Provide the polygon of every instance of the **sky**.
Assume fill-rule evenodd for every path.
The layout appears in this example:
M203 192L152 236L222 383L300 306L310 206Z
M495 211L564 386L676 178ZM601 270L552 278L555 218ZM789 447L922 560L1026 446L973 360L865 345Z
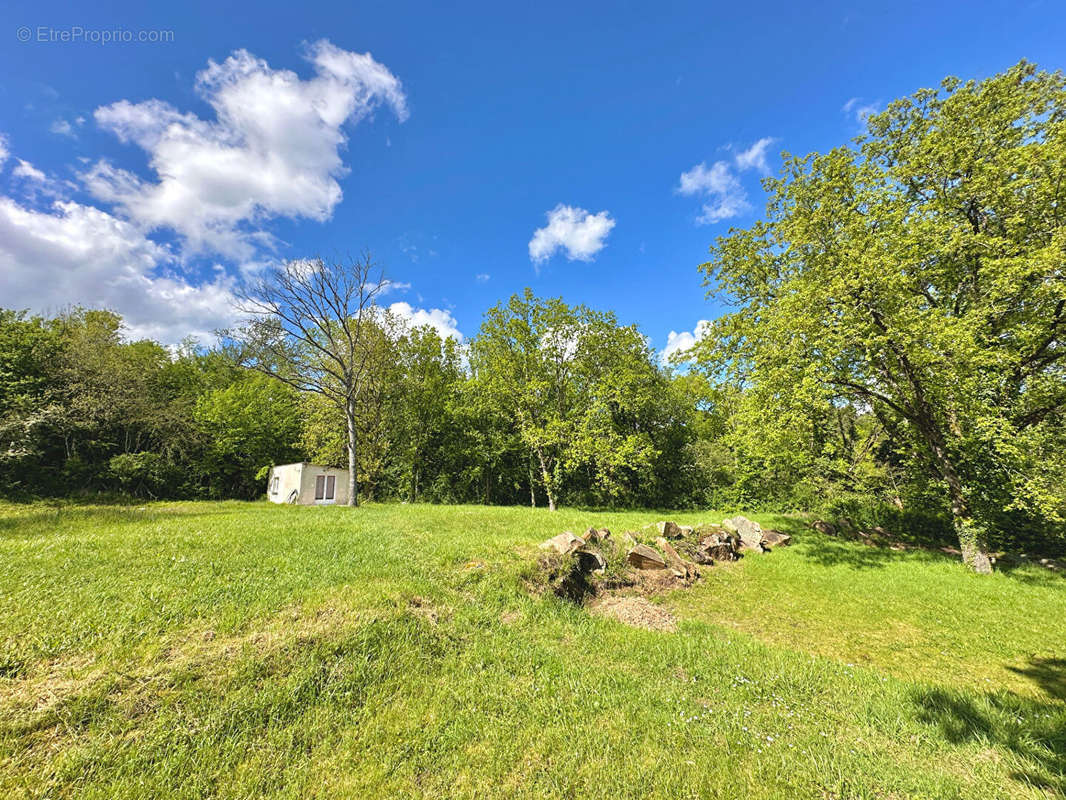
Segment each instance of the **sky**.
M523 288L616 313L621 324L637 323L657 351L667 354L691 346L707 321L728 310L728 298L708 297L699 268L715 238L759 219L767 200L759 181L781 169L781 154L826 151L861 134L866 114L949 75L980 80L1025 58L1053 71L1066 66L1066 8L1054 2L734 3L599 3L213 2L69 4L7 0L0 14L0 307L50 314L74 305L110 308L124 315L129 334L174 344L191 334L205 344L233 318L231 294L239 281L285 259L370 253L394 283L384 302L405 318L466 340L476 334L485 310Z

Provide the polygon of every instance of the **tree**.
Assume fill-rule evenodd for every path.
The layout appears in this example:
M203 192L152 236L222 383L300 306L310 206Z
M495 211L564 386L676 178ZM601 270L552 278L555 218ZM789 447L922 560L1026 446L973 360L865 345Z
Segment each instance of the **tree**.
M657 376L646 343L634 327L619 327L613 314L594 311L582 306L570 307L558 298L541 300L530 289L489 310L470 351L475 383L484 403L494 412L501 425L512 425L527 449L548 500L549 509L556 510L565 474L587 469L602 495L614 499L623 491L625 473L648 466L656 455L649 431L642 429L636 410ZM535 497L534 481L530 478L530 492Z
M356 405L375 351L374 320L379 311L375 299L387 284L383 273L366 254L361 259L327 262L320 258L287 262L255 279L238 292L238 311L249 317L241 327L221 332L224 340L235 347L241 364L277 379L301 391L319 394L331 401L345 417L349 478L349 505L358 506L357 458L360 434Z
M401 411L403 434L401 447L408 479L408 496L411 502L417 502L428 472L427 464L433 442L442 436L450 418L450 412L463 376L459 344L454 338L442 339L436 330L429 326L420 326L407 331L398 343L402 394Z
M1066 84L1062 75L1039 72L1025 62L981 83L946 79L939 90L924 89L870 118L868 132L851 147L787 160L781 177L764 182L770 194L766 220L718 239L703 269L709 285L739 302L739 310L718 320L696 354L708 373L755 390L768 427L780 426L803 407L850 404L903 431L912 450L944 488L965 562L978 572L989 572L988 532L1002 513L1015 510L1061 522L1064 511L1063 415L1066 411L1066 346L1066 276L1062 269L1066 240Z
M213 492L218 496L250 499L262 493L261 484L255 479L262 467L288 462L299 455L294 446L299 436L300 419L294 390L289 386L260 374L246 374L243 378L226 387L209 391L199 397L194 414L195 421L207 441L201 465L205 473L211 477Z

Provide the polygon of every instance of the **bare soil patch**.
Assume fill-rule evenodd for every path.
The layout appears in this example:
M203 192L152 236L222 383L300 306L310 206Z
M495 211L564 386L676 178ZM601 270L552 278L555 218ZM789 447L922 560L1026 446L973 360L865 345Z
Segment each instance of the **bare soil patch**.
M591 614L616 620L630 626L659 631L677 631L677 620L670 612L640 596L615 596L600 597L588 605Z

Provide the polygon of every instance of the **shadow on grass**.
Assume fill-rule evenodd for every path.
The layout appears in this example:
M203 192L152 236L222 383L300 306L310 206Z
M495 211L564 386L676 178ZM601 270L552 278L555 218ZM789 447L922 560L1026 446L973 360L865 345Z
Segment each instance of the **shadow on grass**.
M945 561L961 562L960 554L945 552L937 547L908 544L894 547L885 542L865 541L839 536L830 536L814 530L801 520L782 518L776 529L793 536L792 548L814 563L824 566L845 566L857 569L880 569L892 565L904 563L928 565ZM1023 582L1044 585L1058 584L1066 577L1066 573L1049 569L1031 561L1009 560L1004 559L995 563L995 570Z
M1066 659L1035 659L1025 668L1007 668L1031 679L1051 700L1045 701L1024 697L1005 691L983 696L959 691L933 690L917 692L914 697L920 721L937 728L942 739L956 745L976 743L1010 757L1017 766L1011 778L1056 794L1066 793L1066 702Z
M776 529L793 537L792 549L799 552L807 559L822 566L846 566L858 569L876 569L903 562L918 563L934 562L949 557L940 552L915 548L899 550L889 547L825 535L813 529L802 520L783 518L776 524Z

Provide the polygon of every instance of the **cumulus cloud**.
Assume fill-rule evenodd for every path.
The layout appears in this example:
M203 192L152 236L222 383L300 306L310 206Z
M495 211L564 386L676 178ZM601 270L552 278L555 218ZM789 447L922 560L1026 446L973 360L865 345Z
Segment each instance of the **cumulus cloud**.
M61 118L53 121L49 128L50 132L54 134L75 138L76 134L73 127L70 122Z
M157 180L147 180L100 160L82 175L89 192L147 231L171 229L181 237L186 253L214 253L245 260L272 239L257 226L270 218L283 217L327 221L343 196L338 180L348 173L340 154L348 141L345 125L360 121L385 104L402 121L409 116L401 81L369 54L354 54L321 39L309 47L306 56L316 74L306 81L290 70L276 70L244 49L219 63L212 61L196 78L196 91L215 111L215 120L205 120L156 99L135 103L124 100L96 109L95 121L122 141L144 149Z
M475 278L478 283L487 283L491 278L490 274L486 273L480 273L475 276Z
M767 161L767 149L776 140L770 136L758 140L748 148L737 152L732 160L718 160L709 167L704 161L682 173L675 192L687 196L701 196L705 198L700 215L697 219L698 224L712 224L738 216L751 210L746 191L739 178L740 172L754 169L765 175L770 171Z
M427 326L434 327L442 339L453 338L459 342L463 342L463 336L458 327L458 323L449 311L436 308L426 309L413 307L408 302L396 302L388 306L388 310L397 317L413 327Z
M735 159L737 167L740 171L751 169L755 169L763 174L768 174L770 170L767 161L767 151L770 145L776 140L772 137L765 137L758 140L747 149L737 153Z
M6 306L53 314L73 304L112 309L122 314L133 337L152 337L170 345L191 334L207 344L216 330L234 322L232 291L237 272L259 269L271 259L272 236L263 226L275 217L327 220L342 196L338 180L348 173L340 155L347 146L347 128L385 106L401 121L409 116L401 81L369 55L345 51L324 40L311 45L305 54L315 74L304 80L289 70L277 70L242 49L220 63L210 62L196 78L196 91L215 112L208 120L159 100L119 101L97 109L93 117L102 128L146 152L153 177L146 178L102 160L86 163L81 179L97 204L74 202L61 194L75 187L52 181L32 163L18 158L10 176L23 182L23 200L0 195L0 296ZM186 273L190 255L219 254L225 258L206 279ZM426 311L407 307L410 316L458 334L450 314L436 309ZM73 122L57 118L49 129L59 135L74 135L85 119L77 116ZM156 230L176 233L173 245L163 245L151 238ZM10 157L6 136L0 135L0 165ZM397 283L388 289L402 292L408 285Z
M593 214L581 208L560 204L546 214L548 223L545 227L536 229L528 245L530 258L536 264L543 262L560 249L565 250L568 260L590 261L606 244L606 238L616 223L606 210Z
M172 251L146 238L135 226L95 207L59 200L46 212L21 206L9 197L0 197L0 260L5 266L0 272L0 293L6 306L53 313L75 303L122 312L132 337L149 337L173 344L189 334L210 342L213 330L232 320L230 282L224 276L196 287L178 275L159 273L158 268L174 261Z
M690 350L710 331L710 320L699 320L693 331L676 332L671 330L668 335L667 343L661 352L661 363L668 364L673 356L684 353Z
M701 224L712 224L741 214L751 209L745 190L730 165L724 161L717 161L709 169L704 162L681 174L677 191L685 196L700 195L707 197L698 220Z
M873 103L865 103L861 97L852 97L841 107L841 112L848 116L852 116L860 126L865 127L868 117L879 112L879 104L875 102Z
M35 167L29 162L22 159L17 159L17 164L12 171L13 176L36 182L43 183L47 181L46 175L40 170Z

